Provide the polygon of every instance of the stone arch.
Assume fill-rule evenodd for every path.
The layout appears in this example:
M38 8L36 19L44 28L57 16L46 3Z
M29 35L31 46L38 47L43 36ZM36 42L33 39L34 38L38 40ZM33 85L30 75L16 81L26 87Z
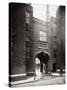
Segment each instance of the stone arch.
M40 61L40 72L43 72L43 64L45 64L46 68L46 73L48 73L48 66L49 62L48 64L49 60L51 60L50 54L47 52L40 51L38 52L37 52L34 58L38 58Z

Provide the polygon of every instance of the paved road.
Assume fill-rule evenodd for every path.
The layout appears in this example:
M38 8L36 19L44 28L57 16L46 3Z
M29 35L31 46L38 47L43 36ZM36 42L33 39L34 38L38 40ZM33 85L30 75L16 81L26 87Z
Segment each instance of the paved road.
M36 81L23 84L16 85L13 87L22 87L35 86L39 86L50 85L63 84L65 83L65 77L61 77L63 76L59 77L50 77L52 78L47 77L49 78L45 77L48 79L43 79Z

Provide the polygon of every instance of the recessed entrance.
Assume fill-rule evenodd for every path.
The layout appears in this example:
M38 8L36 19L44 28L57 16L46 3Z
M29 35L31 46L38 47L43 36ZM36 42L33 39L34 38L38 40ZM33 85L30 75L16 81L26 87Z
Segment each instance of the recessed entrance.
M56 63L53 63L53 68L52 72L56 72Z
M42 52L41 52L37 54L35 58L35 73L37 74L45 72L43 73L47 74L48 72L49 62L50 58L49 54Z

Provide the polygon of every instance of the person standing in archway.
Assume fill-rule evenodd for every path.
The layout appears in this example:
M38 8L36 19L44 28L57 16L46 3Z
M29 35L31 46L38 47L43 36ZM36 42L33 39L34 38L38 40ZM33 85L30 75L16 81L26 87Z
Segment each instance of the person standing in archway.
M40 79L41 75L40 70L40 61L37 57L35 60L35 75L34 79L36 80Z

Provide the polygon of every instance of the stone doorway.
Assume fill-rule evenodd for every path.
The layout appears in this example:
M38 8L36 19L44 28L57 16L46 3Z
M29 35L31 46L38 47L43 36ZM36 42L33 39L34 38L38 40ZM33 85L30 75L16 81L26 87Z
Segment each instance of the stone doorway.
M48 71L48 69L49 65L48 67L49 63L50 57L47 53L41 52L37 54L35 58L35 73L38 78L38 79L42 76L43 72L44 74L48 74L49 69Z

